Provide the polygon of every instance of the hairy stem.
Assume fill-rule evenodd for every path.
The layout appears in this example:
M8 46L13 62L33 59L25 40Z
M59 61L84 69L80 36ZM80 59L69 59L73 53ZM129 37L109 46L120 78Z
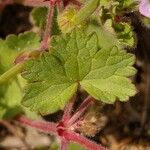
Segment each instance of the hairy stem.
M18 2L19 3L20 3L26 6L39 7L49 7L49 2L47 1L43 2L42 0L26 0Z
M67 121L71 118L71 114L75 100L76 100L76 95L74 95L67 105L66 105L63 116L62 121L66 122Z
M64 9L64 5L62 0L59 0L57 3L58 13L62 13L62 12Z
M48 42L50 35L51 37L50 33L51 35L50 31L51 33L52 22L54 11L54 9L55 3L49 3L48 15L47 16L47 21L44 34L42 43L41 44L40 51L45 51L48 47Z
M0 6L2 3L2 5L9 4L13 3L13 0L1 0L0 2Z
M70 131L65 131L64 134L64 136L67 140L79 143L79 144L84 146L85 147L89 150L107 150L99 144L95 144L97 143L91 141L77 133Z
M61 141L60 149L63 150L67 150L68 141L66 139L62 138Z
M0 76L0 84L6 82L10 79L14 77L23 70L24 66L24 63L19 63L21 64L18 64L13 67L9 70Z
M51 133L49 132L56 134L57 133L56 124L54 123L49 123L51 122L47 123L49 122L40 121L36 121L29 119L24 116L20 116L15 119L22 124L35 128L38 130L43 131L45 133Z
M39 7L49 7L49 2L46 1L45 3L43 0L3 0L1 1L0 2L0 6L3 5L3 6L15 3L24 5L24 6Z
M75 123L79 118L82 114L83 116L83 114L91 104L92 102L92 97L90 96L88 96L81 104L74 115L72 117L68 122L68 124L67 122L68 127Z
M82 4L80 1L76 0L70 0L71 3L77 5L77 6L81 6Z

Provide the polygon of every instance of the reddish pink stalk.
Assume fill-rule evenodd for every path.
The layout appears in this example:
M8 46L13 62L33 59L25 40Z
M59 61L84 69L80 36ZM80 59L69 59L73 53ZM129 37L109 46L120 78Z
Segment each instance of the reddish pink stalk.
M66 105L63 116L62 121L66 122L67 121L71 118L71 115L73 107L76 97L76 95L74 95L67 105Z
M16 118L16 120L25 125L27 125L35 128L46 133L51 133L49 132L53 133L57 133L56 124L55 123L51 123L42 121L35 121L27 118L23 116L20 116Z
M76 112L68 122L68 124L67 122L68 127L72 125L79 119L82 114L83 116L83 114L92 103L92 98L93 97L89 96L81 103L80 107L76 110Z
M67 150L68 141L66 139L62 138L61 141L61 145L60 149L63 150Z
M5 5L13 3L13 0L1 0L0 3L0 5Z
M80 1L76 0L70 0L71 3L77 5L77 6L81 6L82 4Z
M74 4L78 6L81 6L82 4L80 1L76 0L64 0L63 3L64 1L64 6L66 6L70 3Z
M42 44L41 42L41 46L39 50L41 51L45 51L48 47L48 42L50 35L52 24L53 15L54 11L54 5L55 5L54 1L50 2L49 3L49 8L47 18L47 22L44 34Z
M1 0L0 3L0 11L1 11L8 5L13 3L13 0Z
M70 131L64 131L64 133L63 134L66 139L70 141L76 142L85 147L89 150L107 150L99 144L95 144L97 143L91 141L77 133Z
M77 121L85 111L92 102L92 97L90 96L87 97L82 103L75 113L71 119L71 113L72 109L75 99L76 96L75 95L70 103L69 103L64 112L64 115L62 119L57 124L53 123L49 123L44 121L35 121L28 119L24 117L18 117L17 120L21 123L35 128L46 133L52 133L61 138L61 150L67 150L67 146L69 141L77 142L90 150L106 150L102 146L95 143L77 133L76 133L72 131L76 128L71 128L77 123L78 123Z
M76 111L79 111L86 107L89 103L92 103L93 98L90 96L89 96L84 100L83 101L79 107Z
M58 13L62 13L62 12L64 9L64 5L62 0L58 0L57 4L58 12Z
M0 1L0 6L5 6L10 4L17 3L22 4L26 6L37 7L49 7L49 2L45 2L42 0L25 0L21 1L9 0L4 0Z
M44 2L43 0L25 0L22 2L21 3L26 6L39 7L49 7L49 2L48 1Z

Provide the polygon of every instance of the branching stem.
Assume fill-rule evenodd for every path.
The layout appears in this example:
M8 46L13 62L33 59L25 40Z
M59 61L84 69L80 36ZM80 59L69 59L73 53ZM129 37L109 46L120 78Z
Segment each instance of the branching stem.
M67 150L68 141L66 139L62 138L61 141L61 145L60 149L63 150Z
M50 33L51 35L50 31L51 33L52 21L54 12L54 8L55 4L54 2L50 2L49 5L48 13L47 17L47 21L44 33L43 40L41 44L41 46L39 50L41 51L45 51L48 47L48 42L50 35L51 37Z
M79 144L84 146L85 147L89 150L107 150L99 144L95 144L97 143L91 141L77 133L69 131L70 132L66 131L65 130L64 135L67 140L79 143Z
M68 127L72 125L79 119L82 114L83 116L83 114L91 104L92 102L92 97L90 96L88 96L81 104L75 113L72 117L68 122L68 124L67 122Z
M54 133L52 134L56 133L55 134L57 133L56 125L57 124L48 122L40 121L35 121L27 118L23 116L20 116L15 119L20 122L22 124L35 128L45 133Z
M71 115L74 103L76 99L76 95L74 95L67 105L66 105L63 116L62 120L65 122L69 120L71 117Z

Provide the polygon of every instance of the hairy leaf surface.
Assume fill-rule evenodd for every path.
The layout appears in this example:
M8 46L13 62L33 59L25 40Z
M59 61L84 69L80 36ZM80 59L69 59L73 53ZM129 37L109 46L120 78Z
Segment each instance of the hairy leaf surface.
M38 47L40 43L40 39L39 36L32 32L26 32L24 33L17 35L19 36L13 35L11 35L6 38L6 40L0 40L0 74L2 74L9 69L14 65L14 61L17 55L21 53L20 52L27 50L34 50ZM22 78L18 80L18 77L15 77L17 78L11 80L7 83L4 84L0 84L0 119L7 119L13 117L18 114L22 111L24 111L22 107L21 106L21 102L20 104L22 97L21 84L23 83L24 86L24 83L21 81L23 80Z
M21 52L27 50L34 50L39 47L40 41L40 37L34 33L32 32L27 32L23 33L18 35L19 36L14 35L10 35L5 39L7 40L0 40L0 63L4 69L4 71L5 71L11 67L12 67L14 61L17 55Z
M52 45L51 52L46 53L41 56L38 60L31 60L26 63L25 72L23 73L23 77L28 80L29 83L25 91L25 95L23 100L23 104L28 107L33 111L37 111L43 114L53 113L60 109L63 109L66 104L70 99L76 91L79 85L84 89L92 96L96 99L108 103L113 103L117 98L123 101L127 100L129 96L133 96L135 93L135 87L127 77L132 75L135 73L135 69L132 66L134 62L134 58L132 54L129 54L115 46L110 47L106 46L101 49L98 48L98 39L96 34L86 35L85 32L78 29L75 29L72 33L60 36L54 36L52 40Z

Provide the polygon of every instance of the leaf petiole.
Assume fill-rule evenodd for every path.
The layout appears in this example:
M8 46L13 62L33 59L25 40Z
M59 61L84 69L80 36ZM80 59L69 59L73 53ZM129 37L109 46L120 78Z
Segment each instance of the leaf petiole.
M1 84L8 81L10 79L14 77L23 70L24 66L24 63L20 63L16 65L0 76L0 84Z
M92 14L99 5L99 1L101 0L91 0L89 1L85 4L86 5L82 7L84 8L81 8L79 12L72 18L72 20L74 24L75 25L80 24L82 22Z

